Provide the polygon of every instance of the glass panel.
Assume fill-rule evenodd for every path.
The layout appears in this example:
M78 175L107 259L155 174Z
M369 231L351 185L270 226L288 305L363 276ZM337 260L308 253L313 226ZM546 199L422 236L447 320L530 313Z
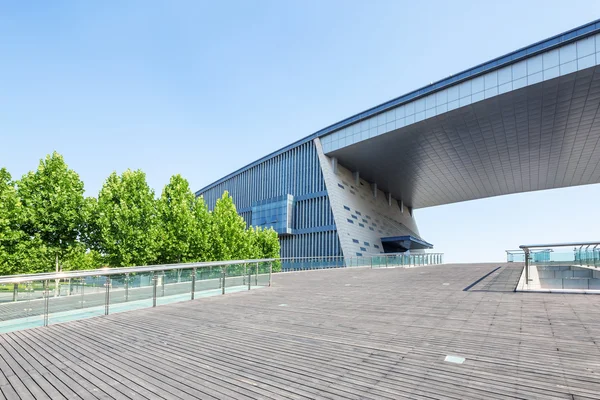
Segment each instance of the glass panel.
M53 280L49 281L48 318L48 324L51 324L92 317L105 314L105 305L107 286L108 286L106 276L91 276L90 277L62 280Z
M44 324L44 281L34 281L15 284L0 285L0 333L40 326Z
M157 291L157 305L165 304L182 301L186 301L191 299L191 293L192 269L173 269L158 274Z
M222 274L222 267L203 267L196 270L195 292L194 297L196 298L212 296L221 294Z
M256 286L260 287L264 287L269 286L270 267L270 263L268 262L261 262L256 265L256 268L258 268L258 273L256 276L255 282Z

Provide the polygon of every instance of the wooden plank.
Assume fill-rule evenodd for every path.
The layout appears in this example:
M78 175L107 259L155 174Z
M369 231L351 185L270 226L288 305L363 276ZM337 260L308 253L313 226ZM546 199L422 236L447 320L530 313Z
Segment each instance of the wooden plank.
M415 398L422 399L539 398L550 399L595 398L600 391L600 348L600 296L513 293L522 266L511 264L450 265L405 269L340 269L275 275L274 287L111 315L9 334L10 340L0 347L0 387L5 398L26 397L25 384L43 388L51 377L58 379L56 390L66 385L80 397L123 398L283 398L378 399ZM443 361L446 354L466 357L465 364L453 364ZM19 365L5 373L2 364L6 359ZM462 290L489 272L494 271L467 291ZM3 387L16 390L7 395Z

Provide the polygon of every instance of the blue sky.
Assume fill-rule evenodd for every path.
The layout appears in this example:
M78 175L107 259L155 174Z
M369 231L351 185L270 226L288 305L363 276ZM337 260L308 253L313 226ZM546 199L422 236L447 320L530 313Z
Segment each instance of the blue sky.
M128 168L145 170L150 184L158 193L172 174L181 173L196 190L266 154L355 113L495 57L600 17L599 1L430 1L421 3L404 1L227 1L213 2L191 1L2 1L0 7L0 166L6 166L15 178L36 167L40 158L56 149L83 178L88 195L96 195L106 177L113 171L121 172ZM447 261L503 261L505 250L527 242L598 240L600 185L580 187L507 196L419 210L415 212L422 236L447 254Z

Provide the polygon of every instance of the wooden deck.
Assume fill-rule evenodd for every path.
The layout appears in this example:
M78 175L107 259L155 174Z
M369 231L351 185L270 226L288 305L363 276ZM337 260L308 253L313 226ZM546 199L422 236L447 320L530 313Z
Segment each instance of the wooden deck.
M536 399L587 399L600 398L600 296L520 293L512 293L520 272L518 266L489 264L485 265L450 265L405 269L344 269L277 274L272 288L196 300L0 335L0 399L133 398L137 399L248 398L300 399L313 398L346 399L498 399L511 398ZM466 358L462 365L443 361L447 354Z

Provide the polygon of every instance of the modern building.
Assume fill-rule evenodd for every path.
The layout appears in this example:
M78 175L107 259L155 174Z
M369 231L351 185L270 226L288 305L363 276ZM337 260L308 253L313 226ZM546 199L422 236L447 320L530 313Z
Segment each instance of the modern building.
M430 248L419 231L413 213L415 209L506 194L596 183L600 181L600 24L598 20L500 57L382 104L327 127L258 160L199 190L196 195L203 196L211 210L225 190L229 191L247 224L273 228L281 235L281 257L352 256Z

